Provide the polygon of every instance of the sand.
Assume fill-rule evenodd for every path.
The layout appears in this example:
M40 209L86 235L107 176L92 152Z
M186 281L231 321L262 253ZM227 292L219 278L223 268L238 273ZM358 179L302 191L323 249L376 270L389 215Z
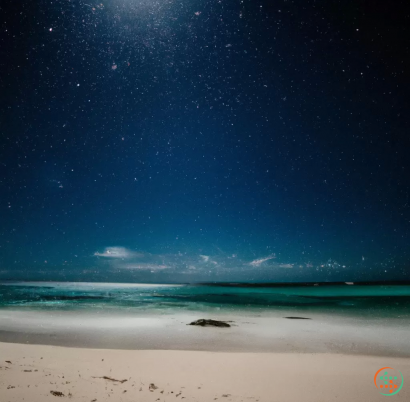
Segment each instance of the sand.
M119 402L184 401L206 402L210 401L277 402L381 401L386 400L373 383L374 375L380 368L388 366L400 370L404 377L404 385L401 391L392 397L393 401L410 401L410 336L408 317L379 318L375 320L315 314L309 313L310 320L290 320L283 317L290 315L307 315L302 312L291 314L281 311L267 313L227 312L215 310L211 317L202 316L200 312L170 314L92 313L61 311L43 311L3 309L0 313L0 402L36 402L66 400L90 402L113 401ZM186 324L199 318L231 320L232 328L210 328L194 327Z
M268 313L248 312L227 312L215 310L210 317L200 312L165 314L139 314L123 312L94 312L44 311L0 309L0 342L12 342L101 349L180 350L234 352L272 352L334 353L396 357L410 357L410 330L409 319L395 318L373 320L350 317L324 315L302 312L295 313L274 311ZM193 327L186 324L199 318L212 318L228 321L233 320L231 328L205 328ZM290 315L310 316L312 320L291 320L283 318Z
M373 381L374 375L379 368L389 366L399 369L404 375L404 388L392 399L398 401L410 401L410 387L405 384L410 378L410 359L329 354L271 353L239 353L184 351L86 349L53 346L0 343L0 401L5 402L36 402L66 400L95 402L106 401L170 401L179 400L203 402L214 401L285 402L290 401L318 402L339 401L385 401L385 396L380 394Z

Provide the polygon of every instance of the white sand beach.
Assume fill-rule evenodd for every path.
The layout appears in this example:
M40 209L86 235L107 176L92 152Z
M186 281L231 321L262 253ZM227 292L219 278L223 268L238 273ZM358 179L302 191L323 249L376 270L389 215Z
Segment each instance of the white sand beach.
M373 378L377 370L387 365L400 369L404 377L404 384L410 377L410 359L331 354L275 353L239 353L183 351L82 349L51 346L0 343L0 401L5 402L37 402L63 400L98 402L102 401L145 402L181 400L203 402L213 401L258 402L277 402L384 401L385 397L379 393L373 382ZM400 393L394 396L395 401L408 401L410 397L410 388L405 385Z
M410 388L405 386L410 376L410 361L409 328L406 319L391 319L387 322L312 314L309 320L285 319L282 313L256 314L216 312L212 318L230 320L231 328L200 327L185 325L198 317L198 313L184 313L160 315L110 314L106 313L96 314L62 311L42 311L5 309L0 311L0 402L41 402L58 398L89 402L112 401L164 401L181 400L203 402L208 401L277 402L296 401L312 402L345 401L381 401L385 398L375 386L373 379L378 369L388 366L400 370L404 377L404 387L394 398L398 401L407 401L410 397Z

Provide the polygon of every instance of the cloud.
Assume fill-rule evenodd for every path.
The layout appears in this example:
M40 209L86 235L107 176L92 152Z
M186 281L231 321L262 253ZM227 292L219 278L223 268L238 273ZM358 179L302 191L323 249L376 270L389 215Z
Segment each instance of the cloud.
M249 265L253 266L254 267L258 267L263 263L269 260L276 258L275 254L272 254L268 256L268 257L256 259L250 262Z
M257 258L251 261L242 258L236 254L226 253L220 250L215 254L206 253L203 254L182 252L159 254L155 254L135 251L124 247L117 246L115 247L107 247L93 254L99 258L100 264L116 272L139 272L143 273L156 272L160 272L169 275L176 275L180 274L193 275L203 275L210 276L215 275L219 277L229 275L234 275L240 272L242 276L245 272L259 271L286 268L294 268L296 264L285 262L277 262L269 261L276 258L276 254L272 254Z
M199 255L199 256L202 260L203 263L209 264L213 264L214 266L219 265L217 264L219 263L214 260L210 258L212 257L205 255Z
M199 256L204 262L208 262L210 258L209 256L203 255L199 255Z
M107 247L101 252L95 252L93 256L102 257L107 260L107 262L112 269L115 270L156 271L172 268L175 266L175 258L180 258L181 256L174 256L174 261L171 257L171 255L156 255L148 253L143 253L131 250L124 247Z
M94 252L94 256L108 258L118 258L122 259L131 258L129 257L135 256L136 253L134 253L123 247L106 247L102 253L98 252Z
M170 266L162 264L138 263L140 264L126 264L117 266L118 269L133 270L149 270L151 271L162 270L170 268Z
M280 268L293 268L294 266L294 264L286 263L288 264L278 264L277 267Z

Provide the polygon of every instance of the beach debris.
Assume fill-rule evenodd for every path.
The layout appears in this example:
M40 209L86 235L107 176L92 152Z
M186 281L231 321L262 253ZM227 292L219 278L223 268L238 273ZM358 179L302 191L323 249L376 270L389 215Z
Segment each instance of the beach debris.
M194 321L186 325L192 325L205 327L206 326L226 327L230 327L231 325L226 322L217 320L207 319L199 319L195 321Z
M291 316L289 317L285 317L283 318L290 319L305 319L309 320L312 318L302 317Z
M227 397L231 396L231 394L223 394L222 397Z
M94 399L90 402L96 402L97 400L98 399Z
M62 392L58 391L55 391L51 390L50 393L54 396L60 397L64 397L65 396Z
M32 372L32 370L24 370L24 372Z
M149 385L149 391L152 392L157 389L159 388L153 383L152 383L150 384Z
M14 386L9 385L7 388L8 389L13 389L16 387Z
M11 364L13 363L10 361L5 361L6 363Z
M125 379L123 380L119 380L106 376L102 376L104 377L91 377L94 378L98 378L108 380L114 382L124 383L125 382L129 380Z

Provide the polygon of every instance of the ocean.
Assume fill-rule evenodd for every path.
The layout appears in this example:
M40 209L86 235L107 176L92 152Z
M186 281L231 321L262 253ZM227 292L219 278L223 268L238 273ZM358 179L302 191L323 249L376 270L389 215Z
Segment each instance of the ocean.
M410 317L410 285L391 285L306 284L299 285L281 284L268 285L232 284L207 284L185 285L96 283L52 282L14 282L0 284L0 309L62 311L92 311L162 314L181 312L197 312L210 313L218 311L235 312L246 311L247 313L258 312L281 311L305 313L320 313L372 317Z

